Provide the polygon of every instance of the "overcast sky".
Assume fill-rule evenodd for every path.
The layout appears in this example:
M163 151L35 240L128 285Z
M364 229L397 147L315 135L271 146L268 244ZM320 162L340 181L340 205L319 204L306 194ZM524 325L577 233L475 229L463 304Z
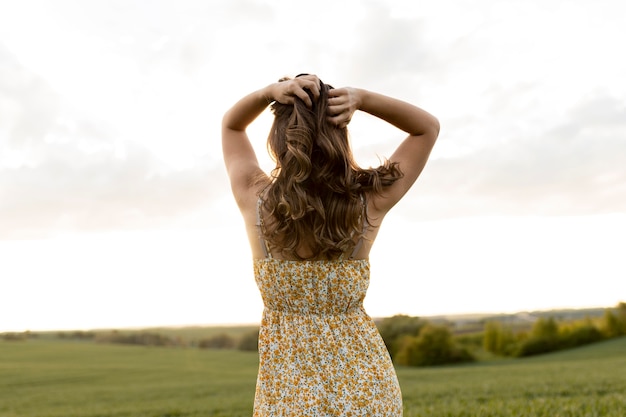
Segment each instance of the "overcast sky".
M442 133L423 176L387 220L372 254L373 276L366 306L371 315L403 313L418 315L596 305L609 306L626 299L626 267L622 261L626 238L626 60L623 53L625 4L619 1L490 0L368 1L20 1L0 0L0 295L0 329L77 328L199 323L253 322L260 317L260 298L254 283L243 227L230 193L221 158L220 123L222 115L238 98L283 76L308 72L337 87L348 85L370 89L415 103L438 116ZM357 160L367 167L390 153L404 135L369 116L357 114L350 127ZM271 117L266 112L249 131L266 170L273 167L264 152Z

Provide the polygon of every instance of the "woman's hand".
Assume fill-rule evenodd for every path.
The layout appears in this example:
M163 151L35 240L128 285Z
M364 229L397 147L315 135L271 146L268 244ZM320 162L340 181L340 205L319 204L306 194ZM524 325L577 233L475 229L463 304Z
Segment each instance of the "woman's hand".
M269 94L265 97L270 101L276 101L282 104L293 104L296 97L302 99L309 108L313 105L311 98L307 90L312 94L315 99L319 98L320 90L320 81L316 75L304 75L296 78L272 84L269 89Z
M329 91L328 108L328 121L333 124L339 127L346 127L349 123L355 111L359 109L361 105L361 101L360 91L357 89L349 87L344 87L346 88L333 89Z

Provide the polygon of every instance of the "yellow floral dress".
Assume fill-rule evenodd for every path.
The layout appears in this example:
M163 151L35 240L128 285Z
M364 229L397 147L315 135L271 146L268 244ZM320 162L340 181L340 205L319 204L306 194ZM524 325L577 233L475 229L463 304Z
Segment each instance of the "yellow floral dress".
M254 260L255 278L263 299L264 309L259 338L260 362L254 406L254 417L295 417L402 416L401 392L389 354L372 319L364 311L363 302L369 283L369 261L365 259L348 259L329 261L299 261L270 258Z

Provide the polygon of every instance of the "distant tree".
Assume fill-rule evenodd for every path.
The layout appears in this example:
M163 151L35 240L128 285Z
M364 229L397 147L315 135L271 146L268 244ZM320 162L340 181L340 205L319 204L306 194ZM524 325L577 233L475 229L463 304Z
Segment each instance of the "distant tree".
M499 340L501 329L501 323L496 321L488 321L485 325L484 330L483 347L486 351L494 353L499 353Z
M620 321L616 315L609 309L606 309L603 318L603 323L602 327L604 333L607 338L612 338L617 337L621 335L621 325Z
M393 357L394 363L405 366L419 366L418 350L417 343L418 337L416 336L403 335L396 339L397 351Z
M517 352L516 351L517 356L528 356L555 351L560 348L559 329L558 325L555 319L552 317L545 318L541 317L535 322L528 338L521 343Z
M615 309L606 309L603 319L602 330L606 337L611 338L626 335L626 303L620 302Z
M79 339L92 339L96 336L94 332L86 331L74 331L71 336L72 338Z
M231 336L225 333L221 333L212 337L200 340L197 346L201 348L222 349L231 349L235 347L236 343L235 339Z
M539 318L534 324L530 334L531 338L543 339L550 340L558 341L559 329L558 325L556 321L552 316L547 318Z
M258 329L247 332L243 335L239 341L237 347L239 350L248 351L257 351L258 347L259 329Z
M115 330L111 331L112 332L98 334L94 337L96 342L105 343L128 344L134 345L155 346L174 346L177 344L175 340L161 334L152 332L136 332L126 333Z
M86 331L74 331L71 333L66 333L61 331L56 333L56 337L61 339L65 339L67 338L80 340L87 339L94 339L95 337L96 336L94 332Z
M454 339L456 346L462 347L466 348L469 352L476 351L481 349L483 345L483 333L468 333L466 334L454 334Z
M158 333L148 332L141 332L133 334L128 337L129 343L134 344L144 345L151 346L170 346L176 344L172 339L168 337Z
M604 339L604 335L601 331L590 319L587 319L582 321L571 323L560 328L560 342L561 348L571 348L597 342Z
M382 337L392 358L394 358L400 349L401 341L405 336L416 336L420 333L421 328L425 326L426 322L418 317L414 317L406 315L396 315L384 319L377 323L378 330Z
M7 332L8 333L3 333L2 336L3 340L8 341L22 341L27 339L27 335L25 333Z
M511 329L502 325L502 323L498 321L488 321L485 325L483 340L483 348L487 351L499 355L508 356L513 355L517 348L517 340Z
M621 331L620 335L626 335L626 302L619 302L618 305L616 309L618 320L620 324Z
M401 341L401 345L397 357L397 362L400 365L415 366L431 366L471 361L475 359L472 356L467 350L456 347L450 330L444 326L437 326L429 324L422 327L417 337L405 336Z

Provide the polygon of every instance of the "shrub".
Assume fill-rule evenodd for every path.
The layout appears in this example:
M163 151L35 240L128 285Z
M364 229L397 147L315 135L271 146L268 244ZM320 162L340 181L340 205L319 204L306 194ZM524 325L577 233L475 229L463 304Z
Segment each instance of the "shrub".
M252 331L248 332L242 336L238 343L237 348L244 351L258 351L258 346L259 330L257 329Z
M559 338L559 328L557 322L553 317L545 318L541 317L535 322L528 338L521 342L516 352L516 356L530 356L554 351L561 348L561 342Z
M22 341L27 339L27 336L23 333L18 333L11 332L7 333L3 333L2 336L3 340L8 341Z
M568 348L580 346L600 341L604 339L602 332L590 322L587 322L582 324L572 326L571 328L565 328L561 337L561 344L564 348Z
M396 361L399 365L416 366L430 366L474 361L473 356L465 349L461 349L456 346L451 333L447 327L428 324L422 327L417 337L406 336L402 338Z
M96 335L95 340L101 343L110 343L125 344L149 346L174 346L179 344L176 341L166 336L156 333L150 332L128 333L124 333L114 330L110 332Z
M457 345L467 348L470 351L476 351L481 349L483 345L483 333L473 333L469 334L454 335L454 339Z
M612 338L617 337L621 335L621 324L618 318L612 311L607 309L605 312L603 319L603 332L607 338Z
M531 338L542 339L553 341L558 340L559 332L559 328L556 320L552 317L545 318L541 317L534 324L531 331L530 336Z
M545 353L552 352L559 349L559 346L556 339L552 339L535 337L531 337L520 344L518 349L516 353L516 356L522 357L535 355Z
M608 309L605 311L604 320L602 327L603 332L605 336L610 338L615 337L626 335L626 303L620 302L615 309L612 310Z
M225 333L221 333L212 337L200 340L198 343L199 348L224 349L231 349L235 347L236 343L235 339L231 336Z
M405 315L397 315L383 319L377 323L378 330L381 335L392 358L396 356L401 348L402 342L405 336L417 336L426 323L418 317L413 317Z
M517 349L518 344L518 340L511 329L503 326L499 321L490 321L485 324L485 329L483 339L483 348L487 351L498 355L509 356L513 355Z
M616 308L615 310L618 318L618 321L620 325L620 334L618 335L622 336L626 335L626 303L622 302L620 302Z
M74 331L70 333L61 332L57 332L57 337L61 339L74 339L79 340L94 339L96 335L95 334L94 332L88 331Z

